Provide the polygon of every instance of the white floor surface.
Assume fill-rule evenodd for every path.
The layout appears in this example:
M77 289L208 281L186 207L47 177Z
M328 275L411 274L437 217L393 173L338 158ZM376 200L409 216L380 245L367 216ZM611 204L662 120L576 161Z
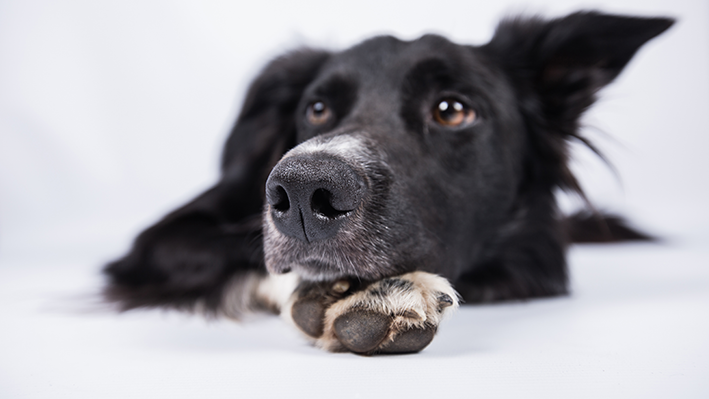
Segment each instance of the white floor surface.
M34 264L5 264L0 270L0 398L148 398L305 397L309 398L434 397L583 398L706 398L709 391L709 249L700 245L666 243L575 247L570 254L573 276L573 295L563 298L484 306L465 306L442 326L434 342L420 354L410 355L363 357L350 354L330 354L308 346L298 333L275 316L238 324L227 320L207 321L197 316L141 311L117 315L96 310L89 295L97 285L94 265L90 261L65 263L48 261Z

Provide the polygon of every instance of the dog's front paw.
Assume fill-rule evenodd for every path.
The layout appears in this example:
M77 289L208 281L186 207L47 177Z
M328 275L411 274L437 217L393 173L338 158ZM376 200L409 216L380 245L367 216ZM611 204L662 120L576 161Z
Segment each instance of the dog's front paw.
M291 301L290 312L293 322L322 348L333 351L349 351L362 354L419 352L431 342L443 317L458 306L457 294L444 278L426 272L414 272L395 277L386 278L362 287L354 282L345 280L327 283L303 283L295 292Z

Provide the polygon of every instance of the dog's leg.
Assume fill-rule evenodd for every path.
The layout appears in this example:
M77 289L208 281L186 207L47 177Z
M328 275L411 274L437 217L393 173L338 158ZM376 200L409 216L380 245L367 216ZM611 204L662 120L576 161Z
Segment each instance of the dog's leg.
M277 275L272 275L262 271L255 271L237 275L232 279L224 291L220 308L221 314L227 317L238 320L251 313L260 312L269 312L278 315L289 301L300 281L299 277L293 273Z
M444 317L458 307L458 295L446 279L433 274L422 272L412 272L400 276L387 278L365 285L355 281L343 280L332 282L302 282L282 309L282 315L291 321L321 348L332 351L349 351L362 354L419 352L429 344Z

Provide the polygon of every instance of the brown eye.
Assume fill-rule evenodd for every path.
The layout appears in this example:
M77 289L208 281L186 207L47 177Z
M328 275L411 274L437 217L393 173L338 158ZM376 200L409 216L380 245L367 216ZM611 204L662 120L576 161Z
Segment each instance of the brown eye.
M324 102L320 101L316 101L309 105L306 111L306 117L309 123L313 125L321 125L327 122L330 118L332 114L330 110Z
M448 98L440 101L438 103L433 110L433 119L439 124L448 127L457 127L469 124L475 120L476 114L474 111L455 99Z

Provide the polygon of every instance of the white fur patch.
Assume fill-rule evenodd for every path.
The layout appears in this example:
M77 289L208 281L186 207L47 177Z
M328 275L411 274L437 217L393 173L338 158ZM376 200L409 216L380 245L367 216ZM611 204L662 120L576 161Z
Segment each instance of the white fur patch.
M318 153L323 153L344 159L349 159L356 158L358 154L362 154L366 152L365 147L360 139L352 135L345 134L329 137L316 137L302 143L291 150L284 155L283 159L291 156Z
M264 275L255 271L235 276L224 291L221 309L224 316L239 319L252 312L265 309L278 313L288 301L299 282L300 278L293 273L274 275Z
M259 301L269 304L281 310L288 301L301 279L294 273L285 273L287 274L273 275L269 274L268 277L261 281L256 292L256 295Z

